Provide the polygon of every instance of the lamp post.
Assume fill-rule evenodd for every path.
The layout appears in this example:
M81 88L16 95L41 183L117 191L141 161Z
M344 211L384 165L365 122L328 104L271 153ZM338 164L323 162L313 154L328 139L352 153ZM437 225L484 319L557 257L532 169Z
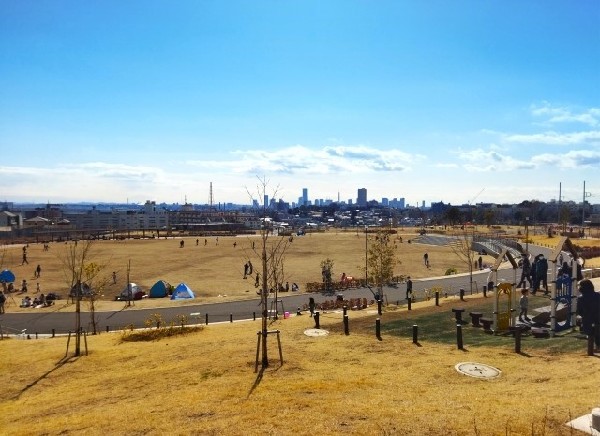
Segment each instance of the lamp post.
M526 253L529 254L528 251L528 246L529 240L528 235L528 231L529 217L526 217L525 219L526 237Z

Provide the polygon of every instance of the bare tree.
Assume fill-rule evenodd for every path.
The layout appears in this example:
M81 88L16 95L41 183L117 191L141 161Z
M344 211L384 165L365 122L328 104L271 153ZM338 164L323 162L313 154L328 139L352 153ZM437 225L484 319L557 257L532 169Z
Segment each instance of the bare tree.
M267 219L267 205L263 203L261 214L261 223L260 230L261 242L260 246L255 248L254 252L260 257L262 269L262 277L260 293L261 299L262 320L261 329L261 367L264 369L269 366L268 355L268 343L267 339L268 333L268 304L269 292L271 288L275 290L275 304L277 301L277 292L279 283L283 280L284 275L284 261L286 251L292 241L286 237L275 237L273 227L271 221ZM264 178L257 177L259 182L256 188L256 195L261 199L265 198L269 182ZM277 193L277 188L272 193L271 199L275 197ZM247 191L251 199L255 200L252 194L248 189Z
M85 267L92 257L93 240L84 240L82 241L76 241L65 246L65 251L59 257L63 265L63 272L71 293L74 297L76 306L75 315L75 356L79 356L81 351L81 302L83 295L85 272Z
M469 279L470 293L473 293L473 271L476 252L472 250L473 239L473 235L469 233L469 232L466 226L462 231L454 236L449 246L457 257L466 264L469 270Z

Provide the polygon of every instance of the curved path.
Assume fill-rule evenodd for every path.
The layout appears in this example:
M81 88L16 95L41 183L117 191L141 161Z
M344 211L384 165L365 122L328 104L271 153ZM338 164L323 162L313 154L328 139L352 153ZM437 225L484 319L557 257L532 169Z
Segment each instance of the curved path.
M166 322L177 319L179 315L187 315L189 324L205 323L207 315L210 323L246 319L261 318L260 298L255 299L209 304L193 304L171 308L157 308L113 311L109 312L96 312L99 329L103 332L107 327L111 330L117 330L129 325L140 328L145 326L145 321L158 312ZM27 313L20 312L0 314L0 325L8 328L9 333L26 330L27 334L33 335L37 333L44 335L51 334L54 329L55 334L66 333L75 328L75 314L71 312L41 312ZM423 300L426 290L438 285L446 289L451 289L449 295L457 295L462 287L469 295L469 274L462 274L453 276L436 277L413 281L413 292L417 300ZM317 293L309 294L305 293L291 294L280 297L281 303L277 304L278 313L282 314L284 310L294 313L308 303L309 297L314 297L317 303L336 298L331 294ZM406 284L400 284L396 287L384 287L384 296L388 304L406 304ZM343 291L344 299L357 298L366 298L370 301L375 297L370 289L364 287ZM498 270L498 279L514 282L520 280L520 269L516 271L511 268ZM487 281L489 269L472 273L479 292ZM90 330L89 313L82 311L81 322L84 329ZM551 250L537 246L534 255L540 252L547 256Z

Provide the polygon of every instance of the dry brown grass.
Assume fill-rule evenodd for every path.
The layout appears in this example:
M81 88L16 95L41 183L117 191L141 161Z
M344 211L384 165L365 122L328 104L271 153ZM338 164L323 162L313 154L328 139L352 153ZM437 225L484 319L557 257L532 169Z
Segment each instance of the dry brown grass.
M196 247L194 238L186 238L184 248L179 248L180 239L105 241L95 241L92 259L97 263L106 265L105 276L110 276L113 271L117 271L117 285L109 285L104 291L103 301L111 301L126 285L127 263L131 261L131 281L140 285L147 291L158 279L163 279L174 285L183 282L187 283L204 302L212 302L255 297L254 277L243 280L244 263L250 258L256 269L260 264L260 260L252 250L252 242L258 249L260 237L220 237L218 246L215 238L208 238L208 244L204 247L204 238ZM365 233L328 231L294 238L287 253L285 262L286 280L298 283L303 291L307 282L321 282L320 262L328 257L334 260L334 273L337 278L344 272L349 276L364 277L365 249ZM66 297L68 286L60 259L66 248L66 243L52 243L49 251L43 251L42 244L31 244L28 250L29 265L21 266L21 247L8 247L4 266L13 270L17 276L17 287L24 277L29 282L29 295L33 297L36 286L34 270L39 263L43 267L40 282L41 292L57 292ZM468 269L448 247L432 246L408 243L416 234L410 231L398 231L404 243L396 242L398 257L401 263L396 267L396 274L410 275L414 278L419 278L443 275L448 268L455 268L460 272ZM174 304L172 302L153 299L136 303L137 308ZM423 254L428 251L431 266L428 270L423 263ZM98 310L110 310L115 303L98 305ZM485 255L484 262L493 263L493 258ZM14 305L9 311L15 310Z
M529 350L521 356L506 348L475 347L459 352L455 346L424 341L420 348L409 340L384 334L382 341L375 340L372 311L351 312L351 336L344 336L340 313L324 314L320 323L332 333L324 338L309 338L302 333L314 323L306 315L278 321L270 327L281 331L285 364L279 368L275 338L269 337L271 366L260 378L253 372L258 322L244 322L210 326L184 337L172 337L152 342L121 342L119 333L89 336L90 355L61 361L66 349L66 338L0 341L0 372L3 376L3 387L0 391L0 429L7 434L284 434L515 435L562 435L575 434L562 424L600 404L598 359L582 352L562 354L554 348ZM185 249L178 249L178 240L104 242L96 244L98 258L110 262L108 271L119 270L119 283L108 290L113 295L125 285L124 271L127 260L132 259L132 280L148 287L161 277L174 283L185 281L198 291L203 300L218 300L218 293L227 293L229 298L241 298L254 291L252 284L241 279L243 266L252 238L235 238L239 245L233 249L233 238L220 238L218 248L213 238L206 247L188 238ZM360 275L364 256L364 235L333 233L295 238L286 265L292 270L290 280L301 283L320 279L319 262L326 257L334 258L336 274ZM403 263L397 272L419 277L440 274L446 267L462 267L445 249L405 243L412 235L404 235L405 242L397 248ZM34 244L29 249L31 264L20 268L20 248L7 250L17 274L32 274L37 263L42 263L42 290L64 291L64 279L56 256L62 244L53 244L49 253ZM501 378L483 382L457 373L453 367L464 360L485 363L502 369ZM384 322L408 316L403 310L384 312ZM430 311L432 302L415 303L413 313ZM433 268L427 271L421 262L424 249L429 252ZM135 303L141 308L149 301Z
M253 371L258 322L211 325L192 335L153 342L121 342L119 333L89 337L90 355L58 363L65 354L65 338L32 341L16 340L0 341L0 372L4 375L0 401L3 431L15 435L44 434L343 434L456 435L562 435L575 434L563 424L600 404L598 359L580 353L569 355L537 350L518 356L510 349L481 347L460 351L454 346L424 342L420 348L408 340L384 335L381 342L373 336L373 316L364 311L351 313L351 336L344 336L340 314L332 313L322 317L322 327L331 330L328 337L310 338L302 333L314 323L306 315L279 321L270 327L281 331L285 364L279 366L275 338L270 338L270 368L258 377ZM457 373L453 366L462 361L480 362L500 368L503 376L494 380L478 380ZM383 313L386 320L406 316L404 312Z

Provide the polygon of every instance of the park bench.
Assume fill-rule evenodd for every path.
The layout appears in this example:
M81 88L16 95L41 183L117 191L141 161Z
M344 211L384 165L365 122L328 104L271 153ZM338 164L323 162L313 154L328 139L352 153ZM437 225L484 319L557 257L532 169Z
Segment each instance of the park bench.
M481 327L480 319L481 319L483 315L482 312L470 312L469 315L471 316L472 326L475 327Z
M485 318L480 318L479 320L482 325L485 332L492 332L492 331L491 327L493 323L493 319Z

